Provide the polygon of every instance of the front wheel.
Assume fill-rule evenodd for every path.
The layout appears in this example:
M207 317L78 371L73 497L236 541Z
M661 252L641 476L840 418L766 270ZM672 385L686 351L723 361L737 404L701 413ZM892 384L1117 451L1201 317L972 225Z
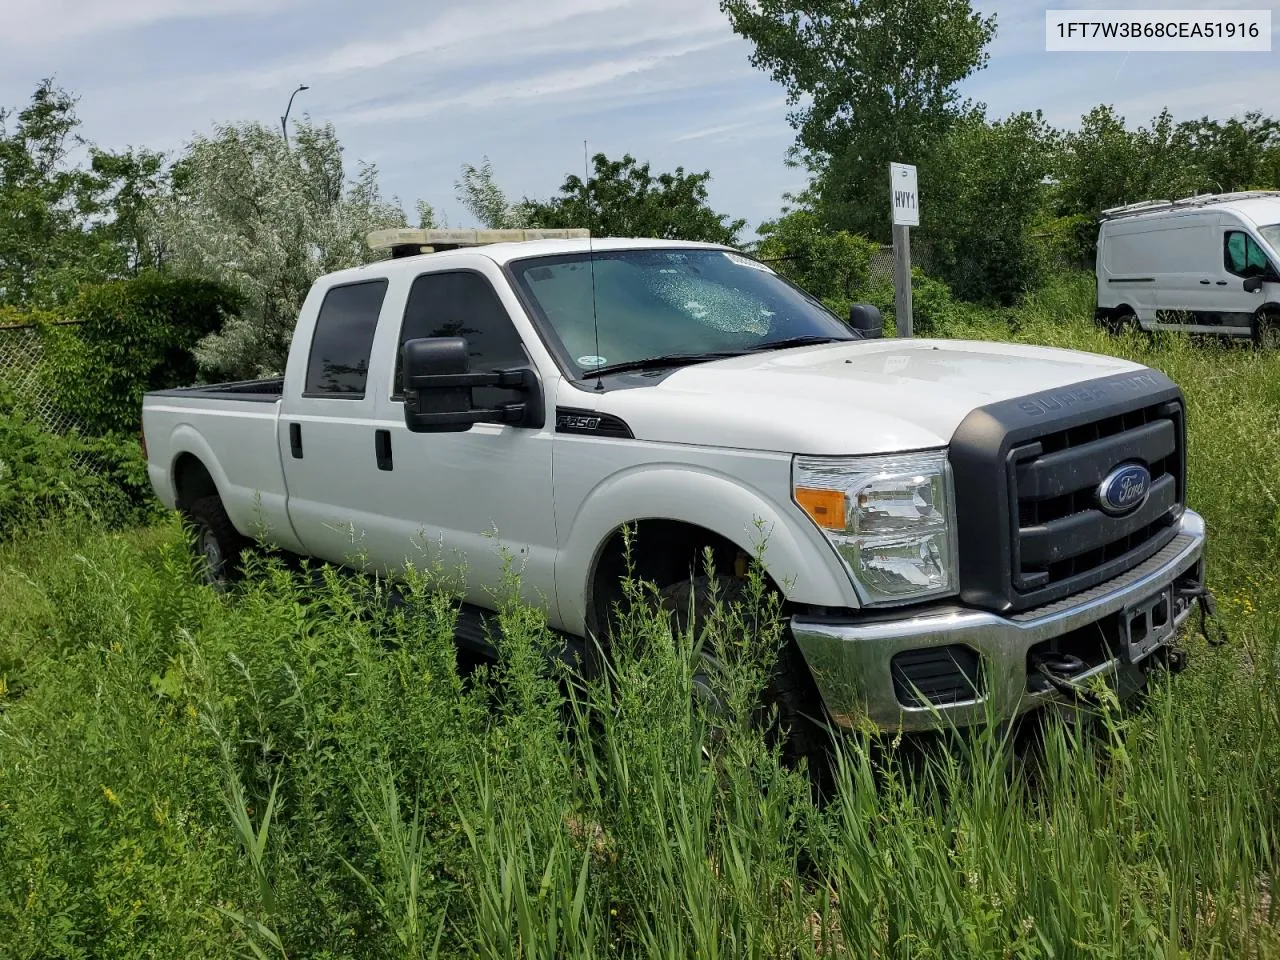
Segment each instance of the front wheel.
M1280 312L1273 311L1259 311L1255 317L1253 323L1252 340L1258 348L1266 350L1280 350Z
M770 735L784 739L783 756L793 764L806 759L816 784L824 777L829 761L830 735L823 721L824 709L820 695L805 662L788 629L778 652L772 675L764 691L762 707L767 711L776 708L776 716ZM696 640L717 609L749 608L748 581L739 578L702 576L670 585L659 592L660 607L668 614L673 632L692 632ZM718 667L710 650L703 653L706 667L694 676L695 695L716 705L721 702L712 679Z
M191 527L193 536L192 545L201 578L206 584L220 591L228 590L243 574L241 555L244 549L249 546L249 540L237 531L226 512L220 497L215 495L196 500L183 512Z
M1140 330L1141 326L1134 312L1128 308L1119 308L1115 310L1101 310L1096 314L1095 319L1099 326L1109 334L1119 336L1131 330Z

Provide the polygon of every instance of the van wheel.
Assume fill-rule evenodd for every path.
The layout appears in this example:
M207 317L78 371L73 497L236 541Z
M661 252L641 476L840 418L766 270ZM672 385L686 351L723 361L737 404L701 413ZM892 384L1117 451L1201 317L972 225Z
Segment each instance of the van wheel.
M1253 322L1253 342L1258 348L1268 350L1280 350L1280 312L1274 311L1259 311Z
M192 545L201 579L216 590L225 591L243 576L241 554L251 543L236 530L226 512L220 497L215 495L195 500L184 513L193 530Z
M1140 325L1133 311L1129 308L1123 307L1113 311L1109 311L1099 317L1099 324L1110 334L1118 336L1123 334L1127 331L1140 329Z
M793 764L806 759L815 789L824 786L830 768L829 755L830 735L819 718L825 718L821 696L789 630L778 653L773 676L763 694L762 713L776 707L776 719L768 733L771 738L784 738L783 757ZM724 609L747 601L747 582L739 578L702 576L672 584L659 592L660 606L669 615L672 631L685 632L692 626L695 639L714 611L713 597ZM715 692L711 675L717 667L716 660L706 655L707 669L694 676L695 696L715 706L721 703Z

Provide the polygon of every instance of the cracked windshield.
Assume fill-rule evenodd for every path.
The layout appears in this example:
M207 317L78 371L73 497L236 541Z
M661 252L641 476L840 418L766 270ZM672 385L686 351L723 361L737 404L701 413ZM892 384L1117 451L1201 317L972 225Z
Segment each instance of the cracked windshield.
M675 249L595 253L593 258L586 254L531 260L512 265L518 280L556 334L581 375L599 369L659 356L748 351L798 337L853 339L847 327L823 307L756 261L727 251ZM594 270L595 310L592 303Z

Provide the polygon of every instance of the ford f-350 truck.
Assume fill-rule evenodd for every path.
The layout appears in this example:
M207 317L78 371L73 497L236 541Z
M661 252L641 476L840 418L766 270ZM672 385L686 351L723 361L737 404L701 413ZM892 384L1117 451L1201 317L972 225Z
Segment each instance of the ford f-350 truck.
M485 243L486 237L400 232L370 238L395 256L318 279L302 306L283 378L153 392L142 409L151 480L161 501L188 516L211 579L230 577L249 538L263 536L281 549L339 564L355 557L390 575L408 563L461 574L468 604L491 609L512 561L526 599L545 608L551 626L573 638L603 638L624 571L624 528L634 531L633 574L697 604L757 555L789 621L788 690L810 690L812 702L786 705L843 725L907 731L1016 715L1069 698L1095 677L1130 682L1170 656L1176 632L1203 591L1204 523L1186 504L1185 404L1179 388L1160 372L1112 357L1001 343L879 338L878 315L857 307L848 323L750 256L719 245L638 239L545 238ZM701 568L708 547L716 560L710 577Z

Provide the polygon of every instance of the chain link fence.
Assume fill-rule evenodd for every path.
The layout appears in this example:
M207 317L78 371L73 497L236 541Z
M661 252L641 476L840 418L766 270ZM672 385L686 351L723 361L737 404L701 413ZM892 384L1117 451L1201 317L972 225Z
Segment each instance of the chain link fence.
M54 432L65 433L79 426L77 419L59 407L55 391L46 373L44 363L45 341L40 329L34 326L0 326L0 383L8 387L27 410ZM74 326L74 320L65 324Z

